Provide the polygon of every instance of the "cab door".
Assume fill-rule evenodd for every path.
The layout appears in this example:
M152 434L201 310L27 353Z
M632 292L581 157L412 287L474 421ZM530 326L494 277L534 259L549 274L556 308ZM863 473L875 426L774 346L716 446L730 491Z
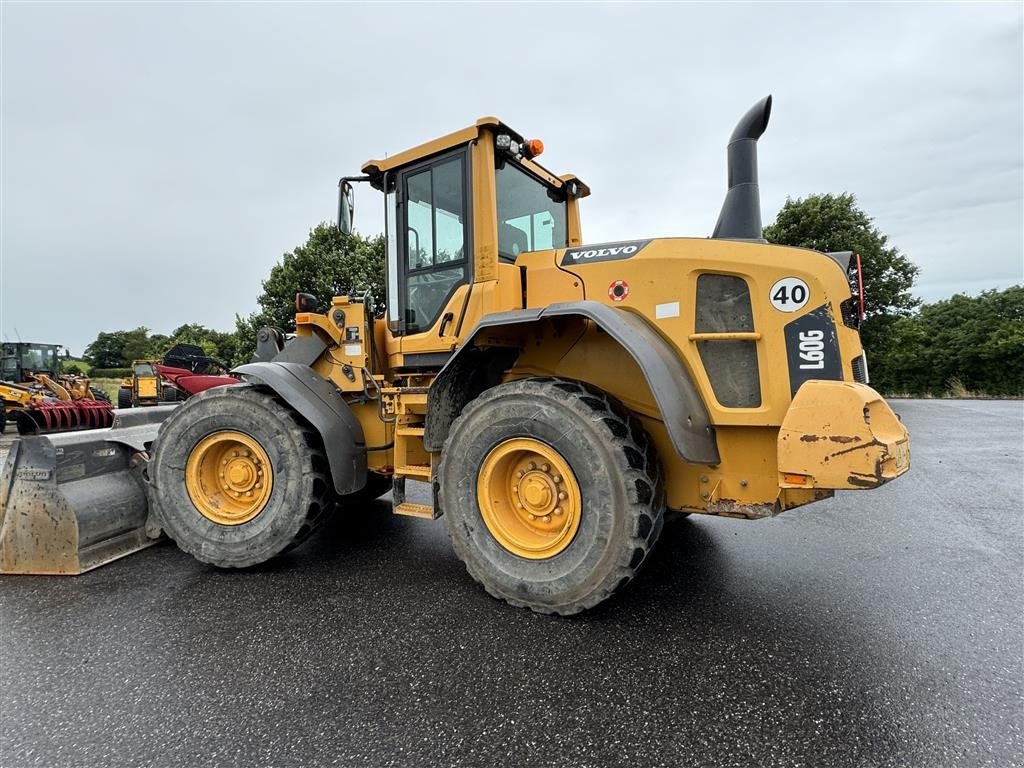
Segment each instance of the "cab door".
M389 326L393 336L400 337L404 366L440 367L452 349L455 328L466 301L472 276L470 206L469 154L466 146L398 171L394 184L395 205L388 212L393 215L394 236L388 235L388 250L395 252L395 258L389 258Z

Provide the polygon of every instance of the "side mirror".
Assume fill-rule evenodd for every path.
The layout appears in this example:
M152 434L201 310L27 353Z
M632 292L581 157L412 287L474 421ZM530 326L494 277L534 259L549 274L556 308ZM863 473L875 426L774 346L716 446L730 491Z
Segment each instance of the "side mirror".
M339 230L344 234L348 235L352 234L353 229L354 207L354 193L351 185L346 179L339 182L338 225Z

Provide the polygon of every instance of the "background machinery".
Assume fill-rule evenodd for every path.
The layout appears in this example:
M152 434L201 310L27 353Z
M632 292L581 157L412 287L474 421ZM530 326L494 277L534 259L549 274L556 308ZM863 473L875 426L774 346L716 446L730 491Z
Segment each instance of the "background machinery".
M0 434L9 420L16 420L20 434L36 434L71 430L109 427L114 421L109 397L102 390L91 387L89 378L63 373L61 364L60 345L25 342L3 342L0 360L1 379L0 384Z
M385 318L368 316L369 301L338 295L323 312L314 296L297 296L296 335L285 344L271 328L260 332L256 360L235 370L246 383L211 389L170 411L162 424L115 426L105 437L112 476L127 477L136 468L150 506L131 494L132 534L116 534L137 544L163 531L199 560L221 567L254 566L299 544L333 508L354 515L367 500L392 490L395 513L431 519L443 514L455 550L472 576L496 597L540 612L570 614L594 606L627 584L655 545L667 510L745 518L764 518L831 496L836 489L873 489L909 470L909 438L883 398L868 386L849 256L767 245L761 236L755 144L769 122L770 96L743 116L729 142L729 190L711 239L638 239L585 245L578 202L591 191L574 175L556 175L536 162L543 147L493 118L363 167L363 175L340 181L339 226L351 229L354 183L367 183L384 195L388 292ZM73 523L76 505L60 476L105 475L99 467L72 468L65 436L26 439L7 464L8 510L0 530L0 570L38 572L41 546L17 559L35 511L26 494L62 507ZM408 481L427 483L433 504L410 503L405 493ZM69 573L86 567L67 544L54 543Z
M54 377L61 374L61 345L30 342L4 342L0 348L3 352L0 356L0 380L16 383L30 382L32 374L44 374Z
M122 380L118 393L118 408L150 406L165 402L175 402L213 387L239 383L237 377L215 372L227 370L227 366L207 355L197 345L177 344L166 353L162 360L141 360L133 361L130 375Z

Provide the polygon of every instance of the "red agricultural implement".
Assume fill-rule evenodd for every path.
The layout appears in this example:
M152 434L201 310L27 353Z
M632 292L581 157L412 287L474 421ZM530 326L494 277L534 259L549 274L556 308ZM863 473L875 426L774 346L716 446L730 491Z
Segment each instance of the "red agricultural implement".
M90 388L88 379L72 376L63 376L56 379L44 374L34 374L31 382L23 383L0 382L0 433L5 426L8 418L12 416L16 420L20 434L25 435L110 427L113 421L113 412L110 402L100 390Z
M155 363L154 367L160 377L188 396L194 395L211 388L238 383L238 379L229 375L198 374L187 369Z

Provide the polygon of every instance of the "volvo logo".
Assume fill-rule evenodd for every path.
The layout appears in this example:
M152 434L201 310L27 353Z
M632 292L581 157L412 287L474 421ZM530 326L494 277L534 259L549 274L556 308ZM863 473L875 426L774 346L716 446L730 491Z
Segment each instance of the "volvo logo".
M561 262L562 266L574 264L578 264L625 259L630 258L650 242L648 239L641 241L631 241L594 245L566 251Z

